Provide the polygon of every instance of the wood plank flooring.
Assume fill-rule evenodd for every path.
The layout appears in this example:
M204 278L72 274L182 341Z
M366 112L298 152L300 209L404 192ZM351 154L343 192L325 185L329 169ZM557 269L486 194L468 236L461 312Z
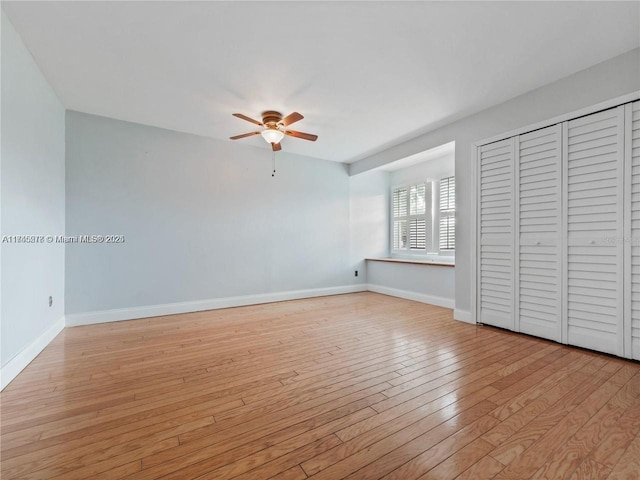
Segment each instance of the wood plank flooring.
M3 479L236 479L323 480L497 479L640 480L640 364L491 328L453 321L451 310L372 293L359 293L66 329L1 394L1 470Z

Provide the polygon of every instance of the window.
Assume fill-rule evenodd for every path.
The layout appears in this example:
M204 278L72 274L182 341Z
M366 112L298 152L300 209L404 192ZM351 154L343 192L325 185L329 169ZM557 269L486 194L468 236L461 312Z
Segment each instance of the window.
M436 255L453 256L455 252L455 177L451 176L437 181L427 181L407 186L399 186L392 189L392 216L391 233L392 255Z
M451 176L440 180L440 195L439 218L439 251L450 251L455 250L455 177Z
M392 249L397 252L426 253L430 223L430 216L427 207L427 194L431 192L426 183L421 183L405 187L398 187L393 190L393 207Z

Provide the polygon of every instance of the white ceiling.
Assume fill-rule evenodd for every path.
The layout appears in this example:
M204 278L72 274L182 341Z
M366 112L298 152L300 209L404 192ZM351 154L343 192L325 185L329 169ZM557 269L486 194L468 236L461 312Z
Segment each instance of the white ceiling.
M233 2L3 2L3 7L63 103L69 109L222 139L253 130L253 125L230 116L237 111L258 119L262 110L300 111L306 118L290 128L320 135L316 143L287 137L282 144L286 151L348 163L425 132L436 125L468 115L640 46L640 2ZM260 136L237 141L268 148Z

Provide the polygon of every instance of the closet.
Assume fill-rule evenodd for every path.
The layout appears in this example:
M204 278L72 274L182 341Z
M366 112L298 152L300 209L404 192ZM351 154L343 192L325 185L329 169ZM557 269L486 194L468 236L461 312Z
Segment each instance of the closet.
M478 168L477 299L478 322L620 356L640 359L640 100L480 146L477 151Z

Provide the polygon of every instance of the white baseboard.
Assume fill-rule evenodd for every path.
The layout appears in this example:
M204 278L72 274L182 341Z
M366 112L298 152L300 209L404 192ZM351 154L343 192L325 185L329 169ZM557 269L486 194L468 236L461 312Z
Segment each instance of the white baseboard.
M454 309L454 313L453 316L456 320L476 325L476 322L472 320L472 316L470 311L463 310L459 309Z
M4 389L29 363L35 359L38 355L65 327L65 317L63 316L53 325L33 342L18 354L6 363L0 370L0 390Z
M442 297L433 296L410 291L392 288L374 284L367 284L367 290L374 292L406 299L443 307L452 309L454 306L454 299L450 299Z
M261 294L214 299L147 306L97 311L66 315L66 323L68 327L152 317L235 307L268 303L307 298L367 291L367 284L358 284L334 287L299 290Z

